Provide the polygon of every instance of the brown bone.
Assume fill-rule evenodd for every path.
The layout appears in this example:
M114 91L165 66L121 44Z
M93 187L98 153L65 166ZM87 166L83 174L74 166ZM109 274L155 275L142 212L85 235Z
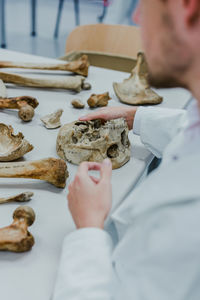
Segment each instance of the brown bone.
M18 75L13 73L1 72L0 73L0 79L2 79L5 83L9 83L16 84L20 86L36 87L41 88L49 88L62 89L71 90L76 92L80 92L82 89L83 83L85 79L83 76L66 76L66 78L52 79L36 78L25 76Z
M38 101L34 98L29 96L22 96L18 97L2 98L0 98L0 108L13 109L19 109L19 117L24 121L29 121L33 118L34 114L34 109L39 105Z
M12 202L25 202L30 201L31 198L34 194L31 192L23 192L25 193L20 193L20 194L8 197L2 198L0 198L0 204L2 204Z
M90 107L92 108L97 107L101 107L106 106L108 105L108 101L111 100L111 99L108 92L101 94L92 94L88 100L87 102Z
M64 188L65 186L68 175L67 166L63 159L49 158L35 161L18 162L12 163L0 163L0 178L28 178L44 180L60 188Z
M27 206L20 206L14 211L13 216L14 221L11 225L0 229L0 250L2 251L23 252L28 251L31 249L34 244L34 239L30 232L28 231L28 227L32 225L34 223L35 219L35 214L32 208L31 208Z
M67 71L71 72L87 77L88 75L88 70L89 66L88 57L87 55L84 55L77 60L67 63L63 64L41 63L26 63L20 62L4 61L0 61L0 68L15 68L30 69L49 70L56 70Z

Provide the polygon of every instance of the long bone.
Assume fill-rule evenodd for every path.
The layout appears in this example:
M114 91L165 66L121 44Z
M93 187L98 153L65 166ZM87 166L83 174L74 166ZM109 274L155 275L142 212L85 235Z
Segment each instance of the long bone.
M88 75L88 70L89 66L88 57L87 55L84 55L77 60L67 63L63 64L53 63L28 63L24 62L4 61L0 61L0 68L16 68L29 69L48 70L56 70L67 71L71 72L87 77Z
M76 92L80 92L83 87L84 90L84 86L83 83L85 79L85 77L81 76L67 76L66 78L52 79L36 78L25 76L18 75L13 73L1 72L0 73L0 77L5 83L9 83L16 84L20 86L36 87L41 88L49 88L62 89L71 90Z
M19 162L11 163L0 163L0 178L28 178L44 180L60 188L65 188L66 180L68 176L67 166L64 160L60 159L50 158L34 161Z
M13 214L13 218L14 220L12 224L6 227L0 229L0 250L3 251L22 252L29 251L32 247L34 244L34 238L28 230L28 227L32 225L34 223L35 219L35 214L32 208L27 206L20 206L15 210Z
M25 202L30 201L31 198L34 194L31 192L23 192L25 193L21 193L13 196L8 197L0 198L0 204L2 204L12 202Z
M0 98L0 108L7 109L17 109L19 110L18 114L20 118L24 121L29 121L33 118L34 114L34 110L39 104L36 98L35 98L28 96L19 96L21 97Z

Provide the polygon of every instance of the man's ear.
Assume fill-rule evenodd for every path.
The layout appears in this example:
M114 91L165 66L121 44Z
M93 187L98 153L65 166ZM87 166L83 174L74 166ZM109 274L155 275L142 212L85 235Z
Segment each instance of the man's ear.
M182 0L183 7L185 14L185 20L187 25L190 26L194 25L194 24L200 20L200 0Z

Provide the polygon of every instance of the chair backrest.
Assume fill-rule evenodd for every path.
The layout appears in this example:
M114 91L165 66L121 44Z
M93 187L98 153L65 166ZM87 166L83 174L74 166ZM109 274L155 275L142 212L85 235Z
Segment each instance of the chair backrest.
M138 51L142 50L140 35L140 31L138 27L134 26L122 25L115 25L97 24L92 25L85 25L77 27L71 32L67 39L66 46L66 53L74 51L88 50L89 51L103 52L111 54L122 55L132 57L136 57Z

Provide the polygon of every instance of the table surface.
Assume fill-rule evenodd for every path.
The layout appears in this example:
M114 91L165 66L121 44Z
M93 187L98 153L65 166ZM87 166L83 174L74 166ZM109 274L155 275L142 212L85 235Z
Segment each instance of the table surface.
M72 181L78 167L67 162L69 172L69 176L65 189L59 189L45 182L37 180L21 179L0 179L0 197L4 197L27 191L33 191L34 195L32 199L28 204L35 210L36 216L36 222L29 228L35 239L35 244L31 251L26 253L19 253L0 252L0 267L1 299L40 300L46 300L50 298L53 290L60 254L63 239L66 234L74 230L74 225L67 206L66 196L68 184ZM24 160L34 160L49 157L58 157L56 153L56 138L59 129L49 130L45 128L40 120L41 117L60 108L64 110L61 120L63 124L76 120L80 116L87 113L91 110L87 107L83 110L75 110L70 104L72 99L79 98L86 102L91 93L102 93L108 90L113 100L109 101L110 106L122 105L115 95L112 86L113 81L119 82L128 77L127 73L120 72L94 67L90 67L89 74L87 81L92 84L92 91L83 91L77 95L71 92L58 90L25 88L12 85L7 85L8 89L8 96L30 95L37 98L40 104L36 110L34 119L29 123L24 123L18 118L17 111L13 110L0 110L0 122L13 126L15 133L22 132L27 140L34 145L34 150L24 156ZM125 196L135 185L142 175L147 165L152 159L151 153L144 148L138 137L130 133L130 138L132 146L131 157L130 161L123 167L113 171L112 179L113 195L113 209L122 201ZM182 89L162 89L157 92L165 98L160 107L181 108L185 107L191 98L191 94L187 91ZM56 60L0 49L0 60L9 60L33 62L55 62ZM9 225L12 221L12 213L19 205L12 203L0 206L0 227ZM43 75L37 71L34 71L34 76L48 76L52 77L52 73L56 76L64 76L57 72L47 72ZM30 75L31 70L14 70L16 72ZM8 69L4 71L12 71Z

